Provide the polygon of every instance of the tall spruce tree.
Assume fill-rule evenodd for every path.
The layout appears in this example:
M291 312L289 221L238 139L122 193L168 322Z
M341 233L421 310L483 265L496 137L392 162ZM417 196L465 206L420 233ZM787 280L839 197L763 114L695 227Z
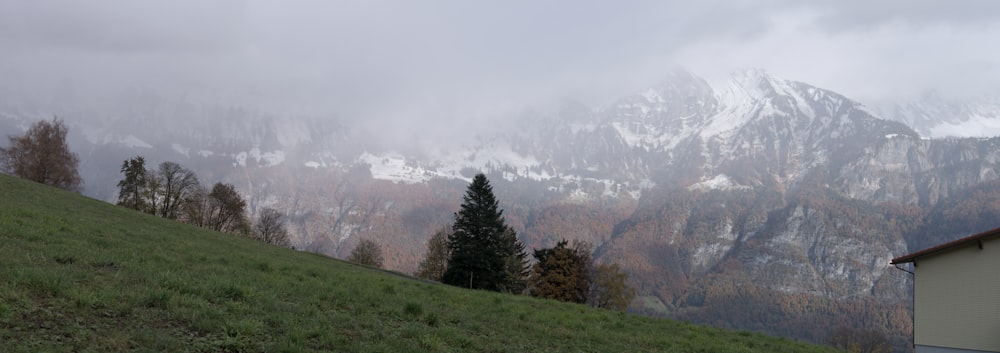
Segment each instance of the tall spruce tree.
M514 231L507 226L489 183L484 174L477 174L468 188L459 212L455 214L455 222L447 242L451 252L446 270L442 279L443 283L466 288L518 292L523 290L527 263L524 247L518 240Z

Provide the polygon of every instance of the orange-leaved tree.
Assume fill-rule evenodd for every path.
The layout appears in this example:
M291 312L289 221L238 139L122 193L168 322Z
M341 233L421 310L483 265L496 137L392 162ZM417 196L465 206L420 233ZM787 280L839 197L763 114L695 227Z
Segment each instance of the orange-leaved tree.
M24 136L9 136L10 147L0 149L0 169L12 175L44 184L76 192L81 191L82 181L77 170L79 162L77 155L69 150L66 140L68 129L64 123L57 117L50 121L38 121L31 126Z

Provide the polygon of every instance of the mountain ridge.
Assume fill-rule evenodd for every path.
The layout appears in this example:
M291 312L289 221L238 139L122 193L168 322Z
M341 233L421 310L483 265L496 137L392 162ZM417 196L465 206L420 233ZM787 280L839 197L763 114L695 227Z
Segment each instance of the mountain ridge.
M251 113L244 122L238 110L211 110L223 116L204 132L171 140L169 124L152 133L158 140L124 130L94 141L76 134L88 180L104 181L106 195L112 195L120 161L144 153L149 161L174 160L196 171L203 181L231 181L247 195L251 214L263 207L279 208L288 214L296 247L343 258L359 238L374 238L383 242L389 268L412 272L431 233L449 222L466 180L480 170L490 178L510 222L529 247L550 246L562 238L595 243L598 261L616 261L631 275L641 297L632 310L710 323L737 304L770 309L758 322L748 316L721 323L728 327L748 328L818 341L822 331L806 324L826 316L839 323L890 331L899 347L906 346L909 279L887 266L888 260L929 242L960 236L970 223L991 228L989 218L1000 215L991 186L1000 178L1000 138L927 139L900 122L880 118L876 111L833 91L776 77L758 69L739 72L721 91L689 72L679 70L659 85L597 109L570 103L555 113L530 113L501 130L477 134L470 145L436 152L374 148L359 132L340 122L309 120L275 130L270 127L290 119ZM941 209L947 206L984 210L971 220ZM218 129L233 130L206 147L197 143ZM22 126L25 120L7 114L0 124Z

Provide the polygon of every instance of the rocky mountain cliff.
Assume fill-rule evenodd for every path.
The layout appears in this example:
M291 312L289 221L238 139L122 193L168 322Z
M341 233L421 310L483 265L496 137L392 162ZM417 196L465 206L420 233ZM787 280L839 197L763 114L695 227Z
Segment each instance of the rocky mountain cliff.
M87 194L112 200L121 160L140 153L152 162L173 160L196 171L203 182L230 181L248 196L251 213L266 205L288 212L297 248L344 257L360 238L374 238L383 244L389 268L412 272L423 253L425 240L439 227L446 225L459 203L466 181L478 170L488 174L512 224L529 247L548 246L563 238L595 243L598 261L617 261L630 275L640 294L633 310L740 328L761 330L820 341L833 324L873 327L893 332L896 342L905 342L910 277L888 265L889 259L940 241L999 225L989 222L1000 214L1000 196L993 191L1000 172L1000 138L927 139L900 122L881 119L876 112L835 92L775 77L759 69L737 73L726 87L717 89L693 74L679 70L657 86L598 109L571 102L554 114L526 113L504 129L480 132L471 144L439 150L387 149L370 142L376 140L332 119L279 117L240 109L221 109L141 95L109 113L55 111L71 125L71 145L81 156ZM43 109L7 104L0 114L1 133L19 133L32 120L52 115ZM953 209L977 210L958 214Z

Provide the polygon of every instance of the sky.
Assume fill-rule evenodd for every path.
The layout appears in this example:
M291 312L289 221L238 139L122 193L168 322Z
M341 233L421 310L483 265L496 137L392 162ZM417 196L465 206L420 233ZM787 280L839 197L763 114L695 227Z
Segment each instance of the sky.
M405 1L380 1L97 0L93 1L0 0L0 99L32 99L40 102L74 100L96 105L121 99L123 93L143 88L165 96L208 103L249 107L277 114L330 116L375 128L395 125L406 132L430 123L455 127L575 99L595 108L658 83L676 68L685 68L719 86L734 71L749 67L762 68L779 77L810 83L867 103L907 99L930 91L957 98L1000 95L1000 0L793 1L789 0L729 1Z

